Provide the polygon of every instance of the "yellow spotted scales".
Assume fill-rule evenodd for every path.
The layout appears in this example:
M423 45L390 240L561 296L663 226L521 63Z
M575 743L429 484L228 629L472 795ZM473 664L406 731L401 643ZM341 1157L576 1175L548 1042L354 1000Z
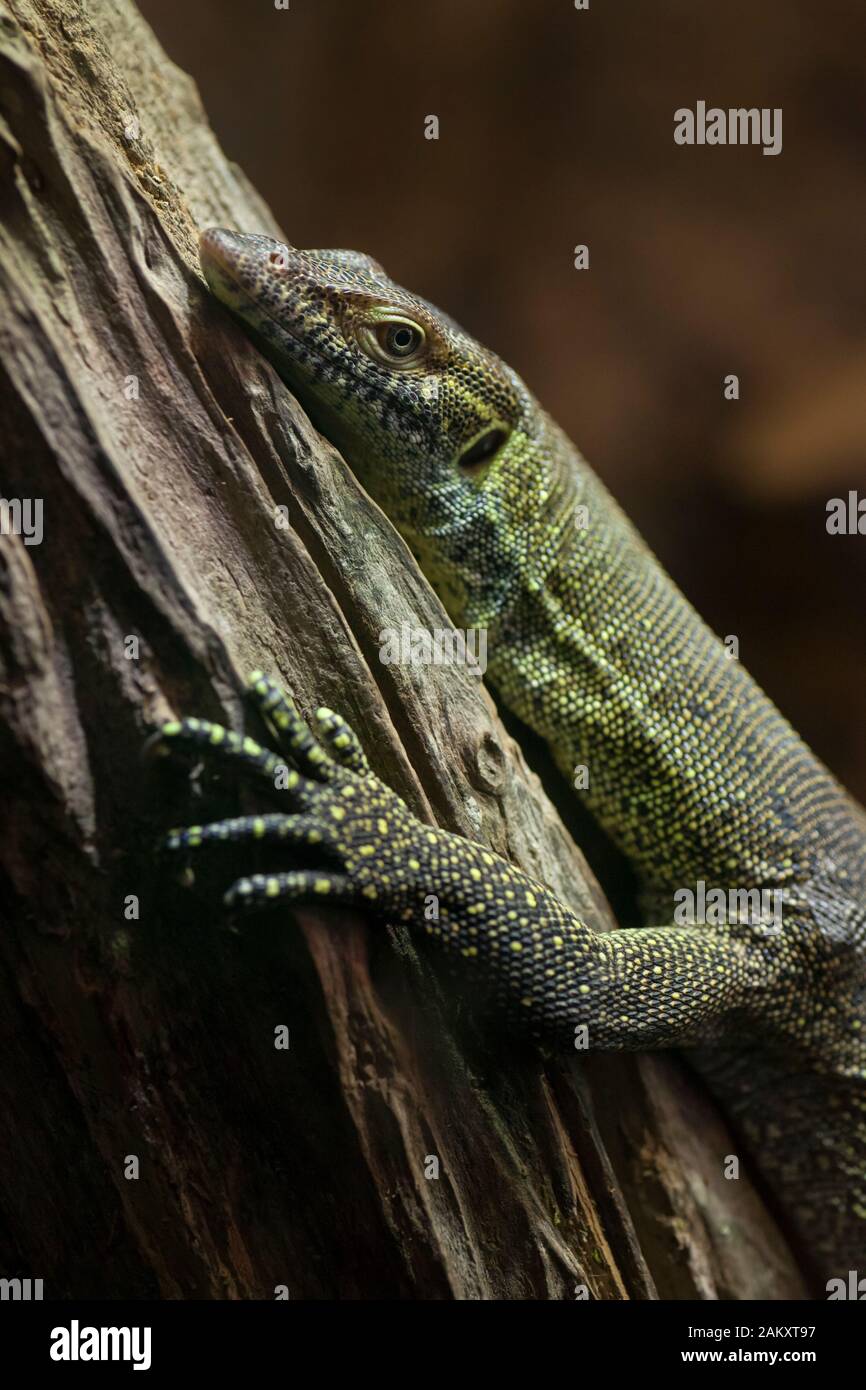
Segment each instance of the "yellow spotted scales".
M318 710L312 733L286 697L258 672L252 688L274 731L277 754L202 721L184 720L164 730L164 745L188 745L250 768L271 785L288 754L287 811L172 832L173 848L227 838L282 840L299 867L240 880L226 895L233 906L326 899L416 927L484 980L504 1009L537 1036L569 1047L583 1026L593 1049L684 1046L726 1107L804 1261L826 1279L866 1265L866 818L687 603L585 462L513 371L427 302L396 286L370 257L347 251L298 251L267 238L212 229L201 236L201 259L210 288L241 319L413 549L457 627L488 629L489 677L506 703L546 740L568 778L583 767L580 796L640 874L650 926L595 934L547 890L479 845L420 823L370 770L352 732L332 711ZM674 896L701 886L727 894L756 889L782 908L771 921L736 911L677 926Z

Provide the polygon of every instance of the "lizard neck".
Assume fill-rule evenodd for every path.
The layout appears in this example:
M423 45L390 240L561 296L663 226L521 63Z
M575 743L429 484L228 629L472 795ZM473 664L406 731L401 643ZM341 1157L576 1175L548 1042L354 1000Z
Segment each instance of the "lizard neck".
M558 763L597 818L641 872L648 887L663 891L704 878L707 882L783 886L812 876L820 849L824 859L841 840L864 843L847 796L741 666L691 608L606 490L574 453L572 473L581 526L572 526L542 584L523 585L490 632L488 673L507 704L547 741Z

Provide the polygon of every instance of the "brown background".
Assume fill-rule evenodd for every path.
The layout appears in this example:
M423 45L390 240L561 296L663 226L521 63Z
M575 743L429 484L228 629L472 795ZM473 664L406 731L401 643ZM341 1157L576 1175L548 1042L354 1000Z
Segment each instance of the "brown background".
M827 537L825 501L866 483L866 280L863 269L866 183L864 16L859 0L732 0L723 6L686 0L592 0L589 12L576 12L569 0L293 0L285 13L264 0L141 0L141 8L174 59L195 77L219 139L264 195L295 245L349 245L375 254L396 279L438 303L519 370L611 487L696 606L720 633L739 635L742 659L808 740L861 799L866 799L866 737L864 733L866 537ZM784 148L774 159L753 147L676 147L673 111L703 99L710 105L782 107ZM574 271L571 250L580 241L590 245L590 271ZM723 400L723 376L740 375L740 402ZM423 139L424 116L440 116L440 141Z

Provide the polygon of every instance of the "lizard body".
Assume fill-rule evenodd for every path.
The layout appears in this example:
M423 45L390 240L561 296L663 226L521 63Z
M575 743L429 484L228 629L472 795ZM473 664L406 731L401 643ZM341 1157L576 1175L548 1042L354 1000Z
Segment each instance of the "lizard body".
M803 1256L825 1278L842 1276L866 1262L866 823L860 810L694 612L585 462L513 371L430 305L396 286L375 262L355 252L299 252L266 238L212 229L201 237L202 264L211 289L253 330L282 375L410 544L457 626L488 628L489 676L505 702L547 741L565 774L586 766L589 780L580 796L641 874L648 926L638 930L594 934L546 889L479 846L422 825L370 771L353 734L331 711L319 711L314 739L288 700L257 674L257 699L301 766L291 814L172 832L174 848L212 836L278 838L314 857L317 868L243 880L230 893L233 903L327 897L410 922L493 981L502 1004L539 1036L567 1042L586 1023L593 1048L687 1047L740 1128ZM674 923L674 895L699 883L730 893L764 889L782 904L781 921L769 924L739 910L703 924ZM199 721L182 721L167 736L177 743L210 744L272 776L274 756ZM442 921L432 927L421 910L429 890L442 899Z

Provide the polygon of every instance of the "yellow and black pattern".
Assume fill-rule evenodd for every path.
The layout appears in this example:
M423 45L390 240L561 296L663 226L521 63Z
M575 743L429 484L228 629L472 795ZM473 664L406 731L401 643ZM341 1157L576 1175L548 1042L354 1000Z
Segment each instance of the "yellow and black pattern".
M723 925L668 926L595 938L544 890L483 851L384 809L391 795L376 779L362 780L339 847L342 891L375 890L371 905L417 923L422 892L440 893L444 916L429 935L497 978L500 997L537 1030L561 1037L585 1022L594 1047L645 1047L673 1042L701 1044L694 1056L742 1132L783 1210L788 1228L827 1278L866 1267L866 820L859 809L692 609L577 451L510 368L428 303L397 286L376 263L358 253L297 251L266 238L213 229L202 236L202 263L211 289L257 334L279 370L413 549L458 627L488 627L488 675L507 704L546 739L564 772L587 769L582 799L642 876L649 922L673 922L675 895L700 883L724 894L759 890L782 904L774 927L733 916ZM360 857L354 836L371 836L379 811L397 837ZM304 786L298 813L327 821ZM321 778L312 782L321 807L340 792ZM378 883L364 857L385 865L389 883Z
M189 718L165 724L153 745L161 751L207 760L255 777L264 797L281 800L285 809L171 830L164 841L167 851L190 851L229 841L277 843L301 862L297 869L246 876L227 887L223 901L234 911L300 903L360 908L382 920L404 922L477 972L505 1012L533 1036L602 1048L634 1049L666 1045L716 1031L722 1036L736 1019L749 987L748 971L730 968L742 953L726 929L700 933L672 928L607 935L594 933L545 888L481 845L416 820L402 799L371 772L354 733L342 718L324 707L315 711L313 733L288 697L260 671L250 677L250 694L270 725L278 752L203 719Z

